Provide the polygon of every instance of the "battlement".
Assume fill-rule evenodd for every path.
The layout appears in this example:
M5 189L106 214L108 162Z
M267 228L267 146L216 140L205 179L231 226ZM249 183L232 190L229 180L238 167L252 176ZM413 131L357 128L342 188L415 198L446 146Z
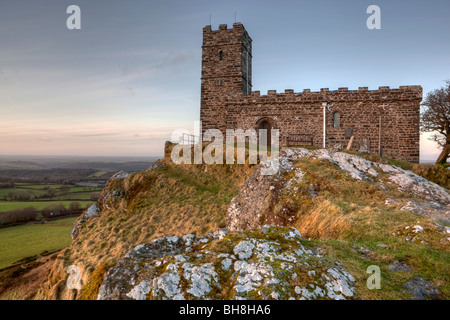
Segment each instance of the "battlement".
M416 93L420 94L420 99L422 94L422 87L419 85L414 85L412 86L401 86L398 88L392 88L392 89L388 86L381 86L375 90L369 90L368 87L360 87L356 90L349 90L348 87L341 87L336 90L329 90L329 88L321 88L320 91L313 91L312 93L310 89L305 89L301 92L296 92L292 89L285 89L284 93L277 93L277 90L268 90L266 95L261 95L261 91L252 91L249 96L251 97L255 97L274 96L278 95L282 96L289 95L295 95L299 96L303 94L325 94L348 93L367 93L371 94L376 93Z
M251 43L252 41L244 27L242 23L234 23L232 28L228 28L227 24L221 24L217 30L212 30L211 25L205 26L203 29L203 48L210 46L226 45L233 44L237 44L245 42Z
M287 89L283 92L278 92L275 90L268 90L267 94L263 94L259 91L252 91L249 95L235 94L228 97L227 103L236 104L255 102L286 101L326 101L365 100L370 100L374 101L381 100L416 100L420 101L422 98L422 87L417 85L412 86L402 86L392 89L388 86L381 86L375 90L369 90L368 87L360 87L356 90L350 90L346 87L341 87L336 90L331 90L328 88L321 88L320 91L312 91L309 89L305 89L301 92L296 92L292 89Z
M244 29L244 27L242 23L238 22L236 23L234 23L232 28L230 29L228 29L228 25L226 24L221 24L219 25L219 29L215 30L212 30L212 26L210 25L208 25L203 28L203 32L206 33L214 33L227 30L240 30Z

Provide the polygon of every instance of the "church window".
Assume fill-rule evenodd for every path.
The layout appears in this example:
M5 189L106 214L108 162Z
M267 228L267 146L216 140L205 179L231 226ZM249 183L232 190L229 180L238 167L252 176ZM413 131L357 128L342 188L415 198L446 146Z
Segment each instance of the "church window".
M333 117L333 127L335 128L339 128L340 126L340 116L339 112L334 112Z

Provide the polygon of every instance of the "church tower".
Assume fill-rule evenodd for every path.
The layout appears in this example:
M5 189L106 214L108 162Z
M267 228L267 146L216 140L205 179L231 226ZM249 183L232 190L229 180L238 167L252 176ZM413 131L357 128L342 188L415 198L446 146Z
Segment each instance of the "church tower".
M219 30L211 31L211 26L207 26L203 28L202 62L201 87L201 104L200 119L202 122L202 132L208 129L220 129L225 135L226 123L226 109L225 104L227 96L232 95L247 95L251 93L252 89L251 71L252 65L252 52L251 45L252 41L241 23L234 23L232 29L228 29L226 24L219 25Z

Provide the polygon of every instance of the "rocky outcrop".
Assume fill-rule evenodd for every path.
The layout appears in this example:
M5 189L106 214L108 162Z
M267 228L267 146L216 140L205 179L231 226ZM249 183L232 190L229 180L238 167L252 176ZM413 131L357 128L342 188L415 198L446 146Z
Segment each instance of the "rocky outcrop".
M343 170L347 172L354 178L358 180L370 179L372 177L377 177L380 169L384 173L389 175L388 179L390 183L395 184L402 191L406 193L410 193L416 196L436 201L444 205L450 204L450 194L446 189L412 172L393 165L377 163L370 161L358 156L342 152L337 152L333 153L324 149L320 149L309 152L305 148L300 154L313 158L326 159L338 165ZM296 155L300 152L290 152ZM298 159L299 155L294 158Z
M292 163L284 159L282 165L278 162L270 160L262 163L254 170L252 174L242 187L238 196L234 197L231 201L227 211L227 229L231 231L241 231L258 228L265 222L268 212L271 200L271 191L274 187L272 185L273 181L279 178L282 173L291 170ZM277 173L272 175L265 174L268 171Z
M264 226L257 232L238 233L234 232L228 233L223 229L198 238L191 234L180 237L168 237L157 239L149 244L139 245L132 250L113 268L107 273L99 290L98 299L106 300L115 299L237 299L241 300L252 299L354 299L353 283L355 279L338 264L302 245L300 233L295 228Z
M128 172L122 170L113 175L110 179L112 180L128 178L128 177L132 175Z
M450 204L445 205L447 206L442 205L438 202L434 201L429 201L425 200L419 201L415 201L409 200L405 205L401 207L401 210L405 210L410 211L423 216L431 218L448 223L450 223Z
M71 248L62 253L49 279L47 298L60 298L71 299L89 292L89 299L238 299L356 299L354 284L362 297L361 285L343 267L311 246L311 242L302 240L298 230L286 226L295 226L308 238L318 239L313 243L319 246L322 239L339 239L354 221L369 211L375 216L379 206L382 213L406 217L409 225L398 223L388 234L397 237L391 242L385 237L374 246L349 238L358 243L350 249L354 255L369 262L379 256L381 250L394 250L396 241L417 246L442 247L450 241L449 228L424 219L418 222L410 212L445 221L449 214L450 204L449 194L447 190L397 166L370 161L358 156L339 151L340 145L330 149L309 150L301 148L287 148L280 151L280 160L267 159L256 166L238 193L233 189L223 203L229 203L226 218L226 228L198 237L192 234L154 239L169 234L180 234L184 229L165 231L152 236L153 229L163 225L156 214L145 215L151 195L167 184L190 195L198 184L180 184L173 173L183 173L179 167L174 171L169 162L157 162L145 171L145 175L120 173L109 181L98 202L87 210L77 221L72 234L74 240ZM398 291L404 290L417 297L436 298L436 293L429 284L419 280L405 283L417 274L430 281L431 277L417 272L417 264L405 258L405 261L387 262L385 267L405 278ZM65 288L69 264L77 264L82 272L82 288L75 293ZM146 227L145 237L132 237L131 226ZM174 215L182 216L189 206L176 204L173 208ZM222 220L211 225L209 229L193 229L184 232L207 232L223 225ZM357 279L362 277L357 268L341 260ZM218 168L206 166L193 169L204 174ZM341 258L325 245L324 250L337 259ZM223 220L225 206L216 211ZM365 207L374 194L377 200ZM160 212L161 205L150 209ZM441 289L439 282L432 282L435 287ZM353 206L355 199L359 200L360 195L362 200ZM331 224L322 226L322 221ZM354 193L358 196L346 198ZM315 234L310 230L323 232Z
M404 170L400 169L401 172L390 177L389 176L389 180L398 186L402 191L411 193L415 195L423 197L427 199L436 201L444 205L450 204L450 196L447 190L440 186L428 180L409 171Z
M300 168L294 168L294 163L300 159L324 159L333 163L355 180L373 181L381 175L385 175L384 179L389 184L395 185L403 193L412 195L426 200L422 206L417 205L412 211L426 216L438 218L444 221L450 220L450 194L446 189L424 178L402 168L388 164L377 163L352 154L337 151L338 147L329 149L319 149L312 151L302 148L286 148L281 151L279 161L269 160L260 164L245 183L237 196L232 199L227 212L227 229L242 231L257 228L266 223L272 224L278 220L289 219L289 217L274 217L270 220L267 219L271 214L271 203L276 200L274 194L283 192L275 188L274 183L284 189L290 189L292 185L300 183L304 175ZM314 197L316 193L313 185L309 185L309 196ZM276 174L263 176L262 171L268 168ZM387 199L385 204L389 205L396 199ZM380 188L389 189L386 185L380 182ZM284 175L292 171L293 175ZM285 180L280 184L281 179Z
M325 159L338 165L343 170L349 173L355 180L366 180L372 177L377 177L380 171L389 175L389 181L399 187L401 191L411 193L417 196L433 200L445 205L450 204L450 194L446 189L412 172L393 165L378 163L370 161L355 155L342 152L331 152L330 150L322 149L311 151L301 148L295 149L286 149L282 150L281 155L291 161L307 157L315 159Z
M108 183L109 187L113 184L116 186L104 189L100 197L97 202L88 208L80 217L76 222L71 234L73 241L77 238L82 231L83 227L89 219L97 215L102 209L102 208L109 209L118 205L118 203L122 201L123 191L123 181L131 176L131 174L125 171L119 171L111 177Z
M82 232L82 225L86 223L87 219L98 214L99 210L97 204L94 204L88 208L81 216L76 222L74 227L71 232L72 240L76 239L78 235Z
M430 282L416 276L408 281L405 285L406 291L412 294L412 300L424 300L428 298L435 299L440 295L440 291L435 288Z

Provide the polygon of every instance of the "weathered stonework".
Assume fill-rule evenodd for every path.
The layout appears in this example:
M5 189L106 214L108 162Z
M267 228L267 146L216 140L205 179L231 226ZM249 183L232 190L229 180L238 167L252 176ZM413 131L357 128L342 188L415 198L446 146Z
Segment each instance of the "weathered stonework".
M333 104L325 110L326 125L325 134L326 148L340 142L345 147L353 134L352 150L358 151L363 138L368 140L370 153L377 154L381 151L383 156L413 162L419 162L419 137L420 103L422 99L422 86L401 86L397 90L382 86L377 90L370 90L366 87L361 87L356 90L342 88L332 91L325 87L318 92L311 92L308 88L299 93L290 89L278 94L275 90L269 90L267 95L261 95L259 91L252 91L251 71L252 41L241 23L235 23L232 29L228 29L226 25L220 25L219 30L211 30L211 26L206 26L203 30L201 96L201 107L200 118L202 122L202 133L209 129L219 129L225 135L225 129L261 129L263 124L269 124L271 128L280 130L280 145L285 146L294 135L304 135L312 138L312 146L323 147L324 133L324 103ZM335 112L339 112L339 123L334 123Z

